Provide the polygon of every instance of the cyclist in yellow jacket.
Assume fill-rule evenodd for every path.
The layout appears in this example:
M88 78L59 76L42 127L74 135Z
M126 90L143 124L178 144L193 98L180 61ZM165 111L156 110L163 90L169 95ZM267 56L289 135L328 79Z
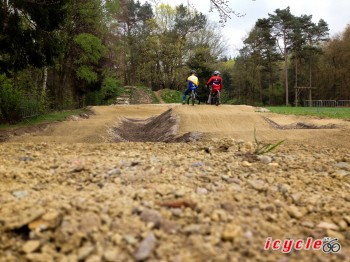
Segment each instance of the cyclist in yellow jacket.
M193 90L197 90L199 83L198 79L196 75L196 71L195 70L191 70L191 75L187 78L188 86L184 93L183 94L182 103L185 104L186 100L186 96Z

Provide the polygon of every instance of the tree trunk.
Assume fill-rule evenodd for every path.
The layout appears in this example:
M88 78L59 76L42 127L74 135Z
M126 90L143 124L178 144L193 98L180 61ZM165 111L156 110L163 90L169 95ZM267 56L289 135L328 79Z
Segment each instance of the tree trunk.
M298 62L296 58L295 65L295 87L298 87Z
M284 60L285 78L285 89L286 95L285 93L286 100L286 104L288 107L289 103L289 95L288 78L288 67L287 69L288 63L288 54L286 40L286 33L284 30Z
M309 66L309 86L312 87L312 76L311 67L312 69L311 64L311 59L310 57Z
M46 93L47 85L47 83L48 69L46 65L43 69L43 78L42 87L42 91L41 95L43 99Z

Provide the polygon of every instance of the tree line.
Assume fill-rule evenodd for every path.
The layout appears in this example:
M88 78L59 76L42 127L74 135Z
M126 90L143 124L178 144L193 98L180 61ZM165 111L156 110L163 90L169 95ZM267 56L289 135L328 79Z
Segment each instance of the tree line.
M258 19L244 41L244 45L235 60L231 75L234 80L233 95L240 103L277 105L284 104L290 105L294 100L295 87L313 87L313 99L350 100L350 77L348 73L350 69L348 59L350 55L349 40L350 28L348 24L343 33L330 39L328 25L322 18L316 23L312 22L312 15L293 16L288 6L286 9L278 9L266 18Z
M34 108L37 113L53 110L77 108L89 105L107 104L123 92L123 85L143 85L155 90L167 88L182 91L186 84L185 80L192 68L197 70L202 91L206 81L214 70L221 70L225 85L224 101L231 103L264 104L277 104L290 103L294 85L316 86L319 97L336 99L349 98L349 65L347 58L349 54L349 28L342 34L333 39L328 39L328 27L325 21L321 20L316 24L312 22L312 16L305 15L298 17L291 14L289 8L277 10L267 18L259 18L244 42L244 46L237 57L226 57L229 46L222 33L219 23L210 21L206 15L197 11L192 7L180 5L174 7L164 4L141 3L134 0L12 0L0 0L0 122L14 122L24 117L22 108ZM211 1L215 6L220 8L220 1Z

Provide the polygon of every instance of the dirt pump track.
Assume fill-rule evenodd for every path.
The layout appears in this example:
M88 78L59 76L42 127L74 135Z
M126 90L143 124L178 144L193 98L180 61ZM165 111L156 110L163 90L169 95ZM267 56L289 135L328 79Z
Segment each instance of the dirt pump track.
M6 141L0 145L0 261L145 261L267 261L350 261L350 211L349 207L350 173L350 121L262 113L252 106L228 106L162 104L158 105L118 105L92 108L93 113L89 118L50 124L18 133L7 134ZM281 239L323 238L327 236L338 238L342 248L338 254L325 254L321 251L295 250L288 254L277 251L263 251L266 238ZM254 128L258 140L273 143L285 139L284 143L274 151L262 156L254 155Z

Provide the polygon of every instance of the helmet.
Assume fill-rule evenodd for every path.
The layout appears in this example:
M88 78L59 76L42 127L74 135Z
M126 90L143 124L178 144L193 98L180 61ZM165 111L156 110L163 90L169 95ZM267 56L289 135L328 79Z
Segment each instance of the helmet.
M196 74L196 70L191 70L191 74Z
M213 74L215 75L219 75L220 73L220 72L216 70L216 72L215 70Z

